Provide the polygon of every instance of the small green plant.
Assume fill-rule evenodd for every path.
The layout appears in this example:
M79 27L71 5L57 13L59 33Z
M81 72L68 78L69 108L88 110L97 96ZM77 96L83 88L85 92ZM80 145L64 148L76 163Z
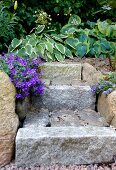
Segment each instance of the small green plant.
M65 58L65 56L72 58L72 54L70 50L66 47L63 44L63 40L58 36L57 35L48 33L44 31L45 27L45 25L40 25L35 29L35 33L33 33L29 35L24 39L19 40L15 38L16 39L13 39L10 46L9 47L9 52L12 52L20 56L28 55L30 58L35 57L39 54L45 56L47 61L56 61L54 60L63 61Z

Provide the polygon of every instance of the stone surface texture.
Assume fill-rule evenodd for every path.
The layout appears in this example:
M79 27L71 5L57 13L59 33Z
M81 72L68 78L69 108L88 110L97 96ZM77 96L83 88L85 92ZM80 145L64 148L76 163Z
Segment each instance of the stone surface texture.
M116 90L114 91L107 96L106 97L103 93L100 97L99 95L98 103L97 107L99 112L100 112L100 114L104 116L106 120L109 124L114 126L115 128L116 126Z
M14 141L19 122L18 119L18 117L15 112L15 88L12 83L11 83L9 78L6 74L1 71L0 72L0 166L2 166L10 162L13 154L14 148Z
M114 155L116 155L116 132L114 129L105 127L96 127L88 126L86 127L50 127L52 128L47 127L25 128L19 129L16 139L16 163L18 167L21 166L27 167L41 165L49 165L47 166L58 164L66 165L81 164L89 164L105 162L111 162L113 159Z
M92 93L91 90L90 86L69 86L63 85L65 86L50 86L45 89L45 91L44 95L40 97L35 97L35 95L32 99L32 103L34 107L39 108L43 107L44 108L49 109L47 110L51 111L59 109L65 109L76 110L74 109L82 110L86 108L89 108L94 109L95 107L95 98Z
M88 109L86 109L81 111L75 110L76 111L69 110L65 110L55 111L51 112L50 119L50 120L51 127L55 127L72 126L87 126L87 125L103 127L105 126L109 126L105 119L97 112L93 111L95 110Z
M45 127L49 125L49 112L46 110L42 110L44 111L36 112L32 112L28 113L24 122L23 126L24 128L27 127Z
M60 63L54 62L56 63L45 63L42 67L41 65L41 69L43 74L43 79L45 79L48 85L49 80L48 82L46 79L51 80L49 81L53 84L51 85L70 85L74 82L76 81L77 82L81 81L81 64L71 63L66 64L64 63Z
M96 70L96 68L95 68L91 65L88 63L83 63L82 68L82 80L85 81L90 85L94 85L99 82L100 78L102 78L102 76L101 72Z

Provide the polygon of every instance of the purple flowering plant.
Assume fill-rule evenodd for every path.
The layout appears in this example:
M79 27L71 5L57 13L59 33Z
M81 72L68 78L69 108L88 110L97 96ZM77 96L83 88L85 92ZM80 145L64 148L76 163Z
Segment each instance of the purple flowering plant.
M44 85L40 79L41 77L41 72L39 73L37 72L39 64L40 64L41 60L40 61L40 56L38 56L35 58L30 58L27 56L26 56L23 58L14 54L10 53L8 54L4 54L0 55L0 69L6 72L9 76L11 81L15 86L17 90L16 98L18 99L22 99L29 95L30 94L39 95L43 94L44 90Z
M108 80L102 80L97 84L92 86L91 89L93 93L93 94L97 94L98 95L102 93L107 96L108 94L112 92L112 91L116 89L116 83Z

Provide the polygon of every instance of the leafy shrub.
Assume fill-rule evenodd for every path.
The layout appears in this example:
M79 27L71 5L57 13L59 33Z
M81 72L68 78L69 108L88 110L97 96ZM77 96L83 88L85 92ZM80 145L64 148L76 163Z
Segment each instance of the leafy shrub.
M25 58L20 57L14 54L2 54L4 55L0 55L0 69L6 72L9 76L11 81L12 81L15 86L17 90L16 98L20 99L25 97L32 93L36 95L41 94L43 94L43 84L40 79L41 75L41 73L39 74L37 73L37 69L40 63L40 56L37 57L33 59L34 58L30 58L27 56L25 56Z
M40 25L35 29L35 33L28 35L25 39L21 40L14 39L11 44L8 50L14 53L14 52L18 55L24 56L22 55L28 54L31 58L31 56L35 56L39 54L46 56L47 60L48 61L52 61L56 60L61 61L65 59L65 57L71 57L72 59L72 54L77 57L91 56L96 57L108 57L112 68L113 69L115 70L116 52L116 48L115 43L116 37L115 33L116 29L116 24L114 23L110 23L107 21L100 22L102 21L98 20L97 23L93 22L87 22L86 28L82 28L85 27L81 22L81 18L80 17L76 15L72 15L69 19L68 23L60 29L60 34L57 34L51 30L45 31L45 27L44 25Z
M36 28L35 32L25 37L27 38L19 40L17 39L13 39L9 48L9 51L14 53L20 56L28 55L31 57L29 58L35 57L39 54L41 54L46 57L46 60L49 61L55 61L53 60L63 61L65 58L65 56L70 57L72 57L72 54L70 50L63 45L63 40L58 36L52 33L52 35L50 32L44 31L45 27L44 25L40 25Z
M92 86L91 90L92 89L93 94L97 94L98 95L102 93L105 95L107 95L113 91L114 90L116 90L116 73L111 73L113 74L110 74L103 79L105 80L102 80L97 84L93 86Z

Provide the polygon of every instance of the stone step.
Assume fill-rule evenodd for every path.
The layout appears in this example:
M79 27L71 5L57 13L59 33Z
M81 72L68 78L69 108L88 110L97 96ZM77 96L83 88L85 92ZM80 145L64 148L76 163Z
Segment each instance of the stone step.
M52 63L43 63L45 64L40 67L40 68L43 74L43 75L42 79L43 78L46 84L50 84L49 83L53 85L70 85L78 83L80 80L81 82L81 72L82 66L79 62L78 64L76 63L72 64L74 63L60 63L56 62Z
M52 85L45 88L45 91L43 95L41 96L35 97L34 95L32 98L32 104L35 108L39 109L43 107L44 108L49 109L47 110L52 111L58 109L68 109L73 110L77 109L78 110L82 110L88 108L94 109L95 107L95 96L92 94L90 86L84 86L80 85L72 86L62 85L56 86Z
M116 154L116 132L114 129L107 127L100 127L85 126L81 127L39 127L23 128L19 129L19 130L16 137L16 163L18 167L22 166L23 167L27 167L39 165L44 165L48 166L56 164L70 165L77 164L86 164L101 163L112 162L114 157Z
M27 115L25 120L24 123L23 127L25 128L34 127L64 127L71 126L75 127L82 126L89 126L87 125L102 127L106 127L110 125L106 122L106 120L99 114L101 113L95 112L96 111L90 109L86 109L81 111L75 110L76 111L70 110L66 110L62 109L64 110L58 110L51 112L50 112L47 110L42 110L38 112L31 112Z

